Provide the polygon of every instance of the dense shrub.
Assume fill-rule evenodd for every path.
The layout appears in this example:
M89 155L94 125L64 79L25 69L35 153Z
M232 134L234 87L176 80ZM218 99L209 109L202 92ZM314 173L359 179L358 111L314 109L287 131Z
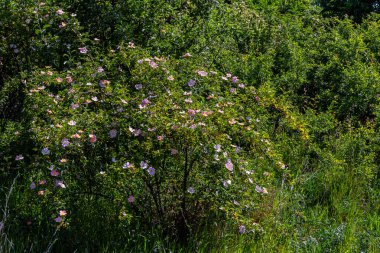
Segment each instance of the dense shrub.
M137 222L150 226L154 224L184 240L190 231L206 221L210 215L235 220L236 224L251 229L253 215L260 210L262 204L269 201L265 196L271 191L272 183L286 168L272 141L273 132L269 131L272 117L279 112L278 120L284 121L284 130L300 130L303 137L307 139L307 133L289 113L287 106L271 97L269 88L257 89L229 73L214 72L196 64L198 56L189 57L185 56L179 59L150 57L130 43L126 48L122 47L100 62L86 61L78 68L69 72L59 72L53 69L39 70L31 75L27 87L26 116L31 124L29 131L35 152L24 157L27 163L19 162L24 175L29 179L30 187L25 194L37 206L31 210L38 210L41 200L48 205L39 214L41 219L52 219L59 214L59 208L68 211L67 220L76 217L78 196L85 195L103 197L112 208L112 216L133 224Z
M331 252L375 252L379 245L379 147L379 16L373 13L356 24L350 17L328 18L321 15L321 9L308 1L173 1L155 0L133 1L15 1L0 2L0 196L3 212L0 216L0 251L29 251L131 252L182 250L206 252L316 251Z

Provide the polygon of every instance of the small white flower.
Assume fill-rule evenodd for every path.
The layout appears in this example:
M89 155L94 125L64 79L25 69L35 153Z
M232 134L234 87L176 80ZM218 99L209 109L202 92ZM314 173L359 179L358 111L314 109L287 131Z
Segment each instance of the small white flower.
M244 234L246 231L246 229L244 225L240 225L239 228L239 232L240 234Z
M80 47L82 48L78 48L81 54L85 54L89 51L88 50L86 47Z
M32 190L36 188L36 186L35 182L32 182L30 185L30 189Z
M140 167L143 169L147 169L148 167L148 163L145 161L141 161L140 163Z
M59 15L65 14L63 13L65 12L61 9L59 9L55 12Z
M117 130L115 129L111 129L113 130L110 130L109 134L110 138L115 138L117 135Z
M48 148L43 148L41 151L42 154L45 155L49 155L50 153L50 152Z
M224 187L228 187L228 185L231 185L231 180L226 180L222 182L222 183Z
M19 154L21 155L17 155L15 158L16 161L19 161L24 159L23 155Z

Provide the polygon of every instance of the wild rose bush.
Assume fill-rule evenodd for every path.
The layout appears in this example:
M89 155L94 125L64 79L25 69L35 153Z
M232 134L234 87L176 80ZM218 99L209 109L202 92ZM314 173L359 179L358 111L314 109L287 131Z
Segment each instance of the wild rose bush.
M27 195L34 214L26 209L24 215L30 218L48 220L66 228L75 217L81 202L90 197L103 198L119 222L129 224L138 222L147 225L156 224L168 232L183 238L196 227L217 216L234 223L240 233L257 230L256 223L270 201L271 187L288 169L272 140L272 117L279 117L289 131L297 130L303 138L308 138L301 123L288 113L287 105L275 99L268 85L259 90L230 73L221 73L201 65L202 59L188 53L178 59L167 57L153 57L131 43L114 50L106 57L96 61L95 56L78 48L84 54L85 60L75 69L60 72L52 68L39 69L27 78L26 118L30 123L29 133L35 146L33 154L21 154L15 158L28 176Z
M77 49L85 44L90 45L99 43L96 41L90 41L89 36L80 24L77 18L77 13L68 11L64 6L59 6L50 2L38 2L27 0L29 1L6 1L0 4L0 10L1 26L0 35L3 39L0 43L0 51L2 55L1 61L4 67L1 69L4 79L15 76L21 71L26 70L30 70L37 67L43 67L48 65L60 69L71 66L73 59L80 58L80 53Z

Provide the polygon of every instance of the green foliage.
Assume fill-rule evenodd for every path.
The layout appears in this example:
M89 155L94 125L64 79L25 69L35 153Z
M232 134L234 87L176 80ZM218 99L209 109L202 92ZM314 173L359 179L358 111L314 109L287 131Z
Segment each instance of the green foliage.
M379 157L380 31L380 15L368 11L379 9L375 4L348 1L338 8L335 2L320 2L321 9L309 1L183 1L171 0L117 1L49 0L44 2L15 0L0 2L0 204L3 211L0 215L0 251L65 252L294 252L375 252L379 249L380 211ZM346 13L354 16L354 20L342 16Z
M148 58L145 52L136 48L120 46L117 52L113 52L101 62L85 62L75 71L57 73L51 69L31 73L28 81L25 117L31 122L29 131L36 153L24 167L32 184L45 180L43 184L26 195L39 206L40 192L44 200L53 199L49 214L62 207L69 211L73 220L80 211L75 195L87 195L102 199L111 208L101 211L130 224L139 221L147 226L156 224L169 234L177 235L181 241L211 216L235 220L236 226L245 224L248 230L251 225L245 221L256 212L262 212L259 203L266 198L259 196L271 190L272 181L280 175L284 165L271 140L273 134L270 130L271 116L283 121L283 130L299 129L303 138L307 135L284 103L273 99L269 87L260 89L234 81L235 77L212 71L196 65L198 57L187 59ZM57 190L57 180L65 184L65 190ZM97 215L86 213L90 218Z
M318 0L317 3L323 8L323 12L328 15L333 16L331 15L342 16L346 15L347 16L353 16L356 21L361 21L368 14L372 12L379 12L380 8L379 1L375 0L344 0L346 1L340 0Z

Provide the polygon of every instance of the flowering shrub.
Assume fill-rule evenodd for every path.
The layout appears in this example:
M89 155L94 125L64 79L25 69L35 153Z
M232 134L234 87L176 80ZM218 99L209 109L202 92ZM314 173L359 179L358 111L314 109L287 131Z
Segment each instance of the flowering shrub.
M319 14L320 9L309 1L288 2L280 1L176 1L159 0L93 1L76 0L64 1L0 0L0 214L0 252L34 251L39 252L114 252L183 251L178 241L188 242L184 251L197 252L325 251L364 252L378 249L379 166L378 151L379 100L380 16L373 14L358 25L349 19L326 18Z
M271 187L276 175L287 170L271 139L270 112L274 107L283 114L288 129L300 130L302 136L307 139L307 134L294 117L289 115L286 104L274 99L269 87L258 89L244 82L231 73L221 73L195 64L189 53L178 59L153 57L130 44L112 52L102 61L85 61L75 70L60 72L54 69L38 70L27 79L27 114L31 124L29 129L38 152L29 158L31 163L22 165L28 167L30 181L29 194L38 206L40 201L49 201L50 218L59 223L65 222L75 215L74 196L85 194L106 196L110 199L121 221L132 222L137 219L148 224L157 224L183 238L195 227L203 223L213 212L235 222L239 232L252 229L263 202L269 202Z

